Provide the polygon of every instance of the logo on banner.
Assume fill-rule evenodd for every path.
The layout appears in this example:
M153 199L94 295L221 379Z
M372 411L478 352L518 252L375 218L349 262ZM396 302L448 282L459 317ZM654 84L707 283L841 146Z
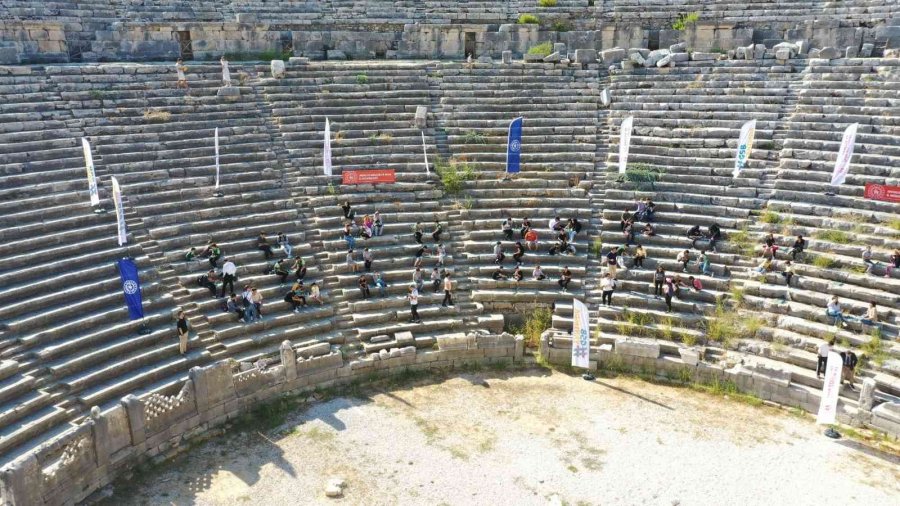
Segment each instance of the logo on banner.
M510 144L510 148L512 152L519 152L521 148L521 144L519 140L513 140Z
M391 169L377 169L373 170L344 170L342 173L342 184L366 184L389 183L396 183L396 177L395 170Z
M131 280L124 281L123 288L125 293L131 295L137 293L138 287L135 282Z
M868 199L899 203L900 203L900 186L878 184L874 183L866 183L864 196Z

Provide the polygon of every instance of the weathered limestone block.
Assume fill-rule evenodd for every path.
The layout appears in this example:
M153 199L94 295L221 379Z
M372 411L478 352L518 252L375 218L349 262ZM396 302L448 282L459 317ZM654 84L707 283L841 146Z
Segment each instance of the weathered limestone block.
M783 42L775 45L773 48L776 52L776 59L786 59L793 58L797 53L798 49L797 45L789 42ZM789 54L788 58L779 58L778 55L779 51L787 51Z
M896 402L885 402L872 409L872 419L871 423L876 427L889 433L894 434L900 433L900 403Z
M29 453L25 456L3 467L0 473L0 489L3 493L3 498L9 506L30 506L44 503L41 493L43 486L43 475L41 467L34 453Z
M754 47L754 58L757 59L763 59L765 56L767 49L765 45L766 44L756 44Z
M407 331L394 334L394 338L397 344L402 347L412 346L414 347L416 341L412 333L412 332Z
M673 58L671 54L665 56L656 63L656 66L662 68L660 67L665 67L673 64Z
M541 55L537 54L530 54L526 53L523 58L526 63L541 63L543 62L543 58Z
M671 53L686 53L687 43L683 42L679 42L681 43L674 44L669 47L670 54Z
M506 65L508 65L512 63L512 51L508 50L505 50L501 52L502 57L502 63Z
M492 63L492 58L488 55L482 55L477 58L477 62L480 63Z
M328 50L326 56L327 60L347 60L347 55L344 51L338 50Z
M566 55L567 53L567 45L564 43L558 42L553 44L553 51L561 54L562 55Z
M601 102L603 106L609 106L611 102L611 96L610 92L608 88L604 88L601 92L600 97Z
M710 53L696 52L696 51L690 54L692 61L713 61L717 59L719 55L716 53Z
M282 342L280 349L280 353L281 363L284 367L286 381L291 381L295 380L297 376L296 359L296 355L289 339Z
M695 366L699 364L700 358L700 351L696 349L690 348L679 348L678 350L682 361L685 365Z
M369 341L374 344L391 341L390 340L390 336L386 335L377 335L372 337Z
M656 66L657 62L669 55L669 49L658 49L650 52L648 56L645 59L644 66L648 68Z
M217 92L217 96L227 101L233 102L239 100L241 93L239 88L234 86L224 86L219 88Z
M833 47L825 47L820 50L817 57L824 59L834 59L839 57L840 55L837 49Z
M775 55L776 59L781 61L785 61L791 58L791 51L788 49L783 49L785 48L776 50Z
M624 70L629 71L634 69L636 65L633 61L629 60L623 60L620 64L622 70Z
M632 53L631 53L629 57L629 61L635 64L635 65L642 66L644 65L645 59L640 53L636 52Z
M604 64L609 65L617 63L621 61L625 58L627 53L624 49L620 48L613 48L607 50L601 51L600 55ZM580 60L579 59L578 54L579 51L586 51L584 50L576 50L576 61Z
M862 45L862 47L859 56L865 58L871 57L874 49L874 44L870 43L866 43Z
M597 62L597 51L594 49L576 49L575 54L575 62L578 64L589 64Z
M283 78L285 74L285 62L282 60L272 60L270 64L271 72L273 78Z
M797 54L802 55L806 55L809 51L809 42L806 40L801 40L796 42L797 50Z
M616 354L648 358L658 358L660 353L660 348L659 343L654 340L648 339L628 337L621 337L616 339L614 350Z
M543 58L543 62L548 63L557 63L561 61L561 57L559 52L555 52Z
M859 47L855 46L848 46L845 50L845 57L848 58L854 58L858 57L859 53Z
M874 394L876 386L876 381L872 378L865 378L862 383L859 400L859 408L864 411L871 411L874 403Z
M669 56L674 64L675 63L687 62L690 58L690 54L686 53L674 53Z
M414 119L414 123L415 127L421 129L425 129L427 125L427 106L417 106L417 107Z

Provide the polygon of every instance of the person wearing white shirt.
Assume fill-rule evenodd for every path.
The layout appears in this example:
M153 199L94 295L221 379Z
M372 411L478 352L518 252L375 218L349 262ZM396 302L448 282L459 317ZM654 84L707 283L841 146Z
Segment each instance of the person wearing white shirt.
M234 282L236 279L236 266L230 258L227 258L222 268L223 278L223 283L220 297L225 297L226 293L231 293L234 291ZM226 286L231 288L226 292Z
M417 311L419 293L415 286L411 285L408 290L407 298L409 302L410 306L411 316L410 323L422 323Z
M444 275L443 287L445 292L444 298L442 302L442 307L453 306L452 295L452 282L449 273Z
M817 379L824 374L827 362L827 359L831 349L831 347L834 343L833 339L830 341L821 343L818 348L817 361L816 371Z
M614 292L615 286L615 280L611 277L610 273L605 273L600 282L600 286L602 293L602 304L607 305L607 306L612 304L612 296Z
M543 280L546 278L540 266L541 265L536 265L536 266L533 271L532 275L534 280L539 280L537 281Z

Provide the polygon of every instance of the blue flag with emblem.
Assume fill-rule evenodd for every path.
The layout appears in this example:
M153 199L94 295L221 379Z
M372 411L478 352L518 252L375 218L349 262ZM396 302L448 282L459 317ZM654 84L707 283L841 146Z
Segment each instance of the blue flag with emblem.
M520 173L520 168L521 140L522 134L522 127L523 117L518 117L512 121L509 128L508 137L507 162L507 173Z
M122 287L126 303L128 307L130 319L133 320L142 319L144 316L142 305L142 297L140 283L138 275L138 268L130 258L124 258L117 261L117 265L119 270L122 283Z

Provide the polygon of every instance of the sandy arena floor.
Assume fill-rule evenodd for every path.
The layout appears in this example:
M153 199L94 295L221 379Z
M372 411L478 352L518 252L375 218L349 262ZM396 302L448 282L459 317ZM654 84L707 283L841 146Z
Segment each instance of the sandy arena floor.
M317 404L293 416L274 432L225 435L199 447L136 484L119 482L109 504L296 505L321 504L386 505L482 505L501 506L551 504L588 505L900 505L900 459L873 453L848 440L829 441L811 421L764 407L758 408L687 390L654 385L630 379L601 379L592 383L558 373L536 370L511 375L492 373L460 376L439 383L372 393L368 399L340 398ZM323 495L327 479L341 476L348 482L343 499L328 499Z

